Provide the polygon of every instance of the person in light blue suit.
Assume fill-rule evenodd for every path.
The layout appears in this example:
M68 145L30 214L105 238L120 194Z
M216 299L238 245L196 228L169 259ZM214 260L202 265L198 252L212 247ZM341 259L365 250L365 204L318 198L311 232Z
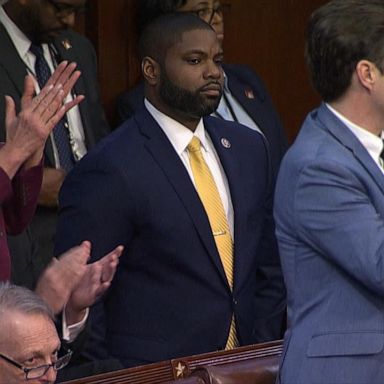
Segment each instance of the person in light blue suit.
M325 102L308 115L295 142L283 160L278 178L275 197L275 221L281 260L288 298L288 328L285 335L279 382L285 384L382 384L384 380L384 171L381 154L383 150L384 106L384 2L375 0L334 0L315 11L310 19L307 40L307 59L314 86Z

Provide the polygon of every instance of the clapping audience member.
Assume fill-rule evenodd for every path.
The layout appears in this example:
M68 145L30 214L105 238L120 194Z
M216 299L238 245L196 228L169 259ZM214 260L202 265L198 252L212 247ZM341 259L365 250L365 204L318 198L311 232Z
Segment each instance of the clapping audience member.
M84 102L68 111L64 115L57 123L45 145L44 156L43 181L39 194L37 210L27 231L16 237L11 236L9 242L12 258L12 281L33 288L40 274L53 256L53 239L55 234L58 211L58 193L65 176L79 159L97 142L109 132L109 126L105 118L99 95L95 51L88 40L72 30L78 13L82 11L86 5L86 0L30 0L26 1L16 0L7 0L0 9L0 139L5 140L5 112L3 95L10 95L19 107L22 90L23 79L27 73L33 74L35 78L34 90L38 93L58 64L64 60L77 63L77 67L83 74L66 100L74 99L76 94L86 95Z
M0 280L9 280L11 262L7 242L6 233L14 234L19 233L29 224L35 211L39 192L41 186L43 174L43 154L45 144L52 130L65 113L71 108L83 100L83 96L78 96L73 100L63 105L63 101L81 74L76 69L76 65L63 62L57 68L48 82L39 95L35 96L34 82L31 75L25 77L23 95L21 99L21 111L17 115L15 103L11 97L6 96L6 141L0 149L0 194L1 204L0 229L1 233L0 240Z

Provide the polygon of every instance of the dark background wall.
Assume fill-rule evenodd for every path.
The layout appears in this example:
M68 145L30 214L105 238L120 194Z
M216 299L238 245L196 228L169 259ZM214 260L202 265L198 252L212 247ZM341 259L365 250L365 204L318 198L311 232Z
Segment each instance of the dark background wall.
M311 87L304 60L304 38L307 19L313 10L327 1L325 0L223 0L232 6L225 18L225 39L224 48L226 61L248 64L262 77L271 94L290 139L294 138L302 121L307 113L318 104L319 99ZM99 76L103 102L111 124L116 124L116 101L119 94L135 85L140 79L140 66L137 60L135 49L137 38L135 27L135 5L139 0L89 0L87 12L78 19L78 30L90 38L96 47L99 63Z

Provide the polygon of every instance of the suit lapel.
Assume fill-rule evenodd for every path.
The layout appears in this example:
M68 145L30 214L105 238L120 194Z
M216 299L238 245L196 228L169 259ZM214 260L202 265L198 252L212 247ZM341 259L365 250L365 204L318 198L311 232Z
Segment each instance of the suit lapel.
M352 152L356 159L367 171L382 191L384 194L384 176L378 166L358 139L323 103L318 111L318 117L324 126L345 148Z
M10 79L13 83L18 92L21 96L23 92L24 83L24 79L27 73L26 65L23 61L19 56L16 49L8 35L3 25L0 23L0 37L1 45L0 64L8 74Z
M185 167L168 139L162 130L146 110L142 110L134 116L142 132L149 139L146 146L149 151L166 176L189 215L198 234L225 285L229 288L223 267L215 243L207 216L198 195Z
M242 83L237 77L233 75L230 69L225 68L225 72L228 80L228 87L231 93L237 100L247 113L255 122L260 129L267 127L271 124L266 120L269 114L266 114L263 108L263 103L266 95L261 94L259 90L255 90L249 85Z

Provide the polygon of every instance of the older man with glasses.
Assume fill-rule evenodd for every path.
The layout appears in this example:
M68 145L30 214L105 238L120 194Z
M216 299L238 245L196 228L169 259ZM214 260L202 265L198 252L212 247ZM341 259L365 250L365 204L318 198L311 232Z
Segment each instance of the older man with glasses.
M0 289L0 383L15 384L27 381L31 384L48 383L55 383L57 371L66 366L70 360L72 354L71 350L66 350L61 354L60 340L56 331L53 314L47 304L35 293L25 288L16 286L6 283L1 283Z

